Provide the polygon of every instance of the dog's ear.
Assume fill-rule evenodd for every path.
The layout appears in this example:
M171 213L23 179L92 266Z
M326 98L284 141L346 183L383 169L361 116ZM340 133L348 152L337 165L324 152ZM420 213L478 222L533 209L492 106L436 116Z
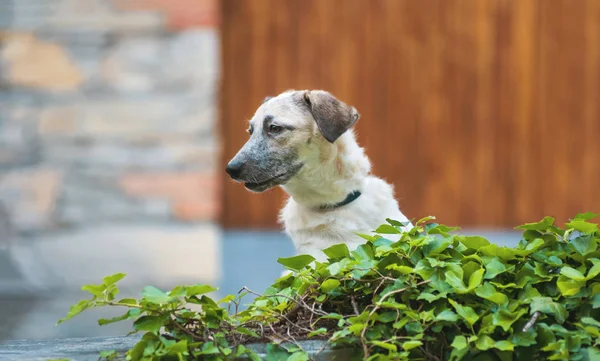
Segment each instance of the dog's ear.
M359 114L355 108L340 101L328 92L320 90L314 91L307 91L303 93L303 98L317 124L318 128L325 139L331 143L335 142L340 136L354 125L359 118Z
M263 104L267 102L268 101L274 97L272 96L268 96L264 98L263 103Z

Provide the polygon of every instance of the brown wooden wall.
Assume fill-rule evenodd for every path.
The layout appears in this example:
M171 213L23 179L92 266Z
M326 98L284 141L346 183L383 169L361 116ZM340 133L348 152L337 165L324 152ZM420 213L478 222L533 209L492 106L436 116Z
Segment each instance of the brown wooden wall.
M403 212L410 218L434 214L441 223L465 226L512 226L553 214L562 221L580 211L600 211L600 0L240 0L222 0L222 103L221 122L223 149L222 168L246 140L245 123L265 97L289 89L323 88L356 107L362 115L357 125L359 140L374 163L374 173L393 183ZM247 192L242 185L224 179L223 224L228 227L274 228L283 195L279 189L258 195Z

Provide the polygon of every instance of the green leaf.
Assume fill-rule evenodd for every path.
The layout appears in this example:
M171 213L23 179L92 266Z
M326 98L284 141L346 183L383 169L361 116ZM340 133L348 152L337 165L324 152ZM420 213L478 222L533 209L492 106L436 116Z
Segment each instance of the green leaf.
M435 319L439 321L443 321L454 322L458 320L458 316L452 311L448 309L446 309L438 314Z
M65 317L61 319L57 322L57 325L62 323L74 317L82 312L88 308L93 306L92 302L88 300L81 300L76 304L70 307L70 309L66 317Z
M447 272L445 276L446 276L446 282L453 288L456 293L463 294L468 292L466 287L463 282L461 278L453 272Z
M344 258L337 262L333 263L330 264L327 268L328 272L329 271L331 276L335 276L341 273L342 272L347 271L352 261L348 258Z
M470 307L461 305L451 299L447 299L450 303L455 309L458 315L464 320L471 326L476 323L479 318L479 317L475 311Z
M486 282L481 286L475 289L475 294L480 297L495 303L499 305L502 305L508 302L508 297L504 294L496 291L496 289L491 284Z
M384 234L398 234L403 233L395 227L391 225L385 224L382 225L380 225L375 231L375 233Z
M308 361L309 359L309 357L307 353L302 351L298 352L296 352L291 355L287 358L287 361Z
M475 343L476 348L484 351L494 347L496 343L492 338L486 335L481 335L483 336L479 336Z
M143 289L142 294L143 298L145 301L157 304L161 304L169 302L171 298L168 294L157 288L152 286L147 286Z
M560 304L555 302L549 297L533 297L530 306L530 313L532 314L537 311L542 313L547 314L553 315L558 323L560 324L564 323L568 314L564 307Z
M134 322L133 326L135 330L140 331L147 331L152 333L156 335L160 329L160 328L164 326L165 318L160 316L142 316Z
M591 317L582 317L581 320L581 322L585 324L594 326L600 328L600 322L597 320Z
M456 236L455 239L457 240L467 247L471 249L475 249L476 250L482 247L484 247L490 245L489 241L483 237L479 236Z
M106 285L112 285L123 279L126 275L125 273L117 273L110 276L104 277L103 282Z
M322 283L321 286L321 290L326 293L330 292L335 289L338 288L341 284L339 280L335 279L328 279Z
M288 357L290 356L289 352L282 348L281 346L270 343L268 343L266 347L267 354L266 355L266 361L287 361Z
M239 333L245 335L251 336L256 338L260 338L260 336L254 331L244 327L239 327L235 330Z
M545 231L549 229L553 224L555 220L555 218L551 217L544 217L541 221L533 223L527 223L523 225L516 227L516 229L529 230Z
M450 239L446 238L440 238L436 237L428 242L423 246L423 251L425 255L429 257L440 253L447 249L452 243Z
M564 225L568 228L574 229L580 232L588 234L589 233L595 233L598 229L598 225L596 224L587 222L583 220L574 220Z
M451 347L455 349L460 350L467 348L468 345L467 340L465 336L460 335L455 337L451 345Z
M397 271L403 274L410 274L414 272L414 270L412 267L401 265L394 264L390 264L390 265L386 267L386 269L391 270Z
M409 351L423 345L422 341L414 340L412 341L407 341L402 344L402 348L406 351Z
M365 244L358 246L355 251L352 252L356 259L359 260L373 260L374 258L374 254L372 249L370 245L368 244Z
M192 286L187 286L185 287L186 291L186 296L188 297L200 295L208 293L217 291L218 289L208 285L194 285Z
M141 314L141 310L137 308L136 308L128 310L125 314L124 314L120 316L109 319L106 319L102 318L98 320L98 324L101 326L109 324L128 319L136 318L137 317Z
M103 284L99 285L90 284L86 285L85 285L81 288L83 291L87 291L93 295L97 297L103 297L104 293L104 292L107 288L107 286Z
M569 247L579 253L580 255L585 256L597 250L597 243L593 236L588 234L588 235L579 236L569 241Z
M506 332L508 332L513 324L526 314L527 314L527 311L523 309L517 312L511 312L503 308L493 313L492 319L495 326L499 326Z
M397 346L393 344L385 342L379 341L371 341L372 344L379 347L386 349L390 351L395 352L397 351Z
M386 218L386 221L390 224L397 227L405 227L409 225L410 225L410 223L409 221L401 222L388 218Z
M115 357L117 356L117 352L114 350L104 350L99 353L100 358L106 359L110 359Z
M502 351L513 351L514 349L514 345L509 341L503 340L495 343L494 347Z
M315 258L309 255L299 255L294 257L284 258L278 258L278 262L288 269L295 271L299 271L308 266L311 262L315 261Z
M484 279L493 279L498 275L504 273L507 269L506 265L502 262L501 262L499 258L495 257L492 260L485 265L486 271Z
M587 221L594 218L600 217L600 213L587 212L585 213L581 213L576 215L573 219L574 220L580 220Z
M132 298L125 298L120 300L119 299L118 303L126 305L130 305L134 306L138 304L137 300Z
M575 269L568 266L564 266L559 273L571 279L578 281L583 281L586 279L585 276Z
M563 296L573 296L579 293L581 289L585 286L585 281L577 281L569 278L563 275L562 275L557 279L556 284L559 290Z
M469 280L469 285L468 287L469 291L470 291L481 285L481 284L485 270L482 268L472 273L472 274Z
M596 276L600 274L600 259L593 258L588 260L591 261L593 265L592 268L590 268L586 277L586 280L591 280L595 278Z
M350 255L347 245L342 243L343 244L337 244L323 250L323 253L330 259L335 260L349 257Z

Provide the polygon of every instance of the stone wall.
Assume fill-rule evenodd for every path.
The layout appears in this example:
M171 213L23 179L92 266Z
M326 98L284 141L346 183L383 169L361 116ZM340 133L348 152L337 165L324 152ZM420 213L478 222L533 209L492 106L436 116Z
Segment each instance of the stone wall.
M214 1L91 0L2 0L0 46L0 200L7 209L18 232L35 233L102 222L125 222L133 220L198 222L214 219L217 209L217 183L214 178L217 145L215 130L216 108L215 94L218 69L218 41L215 28L216 14Z
M218 278L218 229L213 223L219 210L219 183L215 177L219 145L216 130L219 63L217 0L0 0L0 264L0 297L16 287L24 290L65 288L75 290L82 284L112 272L128 271L131 285L158 282L168 286L176 282L204 281L211 282ZM38 333L30 337L57 336L34 327ZM29 337L26 332L16 336Z

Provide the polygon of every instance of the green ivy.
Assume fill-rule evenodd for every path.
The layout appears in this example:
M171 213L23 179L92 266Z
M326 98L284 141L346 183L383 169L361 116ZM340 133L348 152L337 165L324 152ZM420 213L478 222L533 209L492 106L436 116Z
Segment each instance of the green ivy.
M432 216L419 220L410 232L401 231L402 223L390 220L376 230L377 236L362 235L366 242L351 253L343 243L323 250L329 260L322 263L307 255L279 259L279 263L294 272L280 278L261 295L244 287L238 295L230 295L216 302L206 295L217 289L206 285L178 286L167 292L150 286L145 288L140 299L117 299L117 282L126 275L120 274L106 277L102 284L82 287L93 296L73 306L62 322L89 308L108 306L122 306L127 310L119 317L98 320L100 325L132 319L134 331L143 333L142 339L124 356L129 360L228 360L245 357L251 360L260 360L259 356L245 346L252 343L267 343L267 361L305 361L312 358L301 348L300 340L323 339L331 347L357 348L365 360L499 360L565 360L600 361L600 232L597 224L589 222L600 214L584 213L577 216L560 229L551 217L518 227L523 231L522 239L515 248L498 246L481 237L450 234L458 229L434 223ZM257 296L247 308L240 310L242 299L249 294ZM101 357L113 359L120 356L109 350Z

